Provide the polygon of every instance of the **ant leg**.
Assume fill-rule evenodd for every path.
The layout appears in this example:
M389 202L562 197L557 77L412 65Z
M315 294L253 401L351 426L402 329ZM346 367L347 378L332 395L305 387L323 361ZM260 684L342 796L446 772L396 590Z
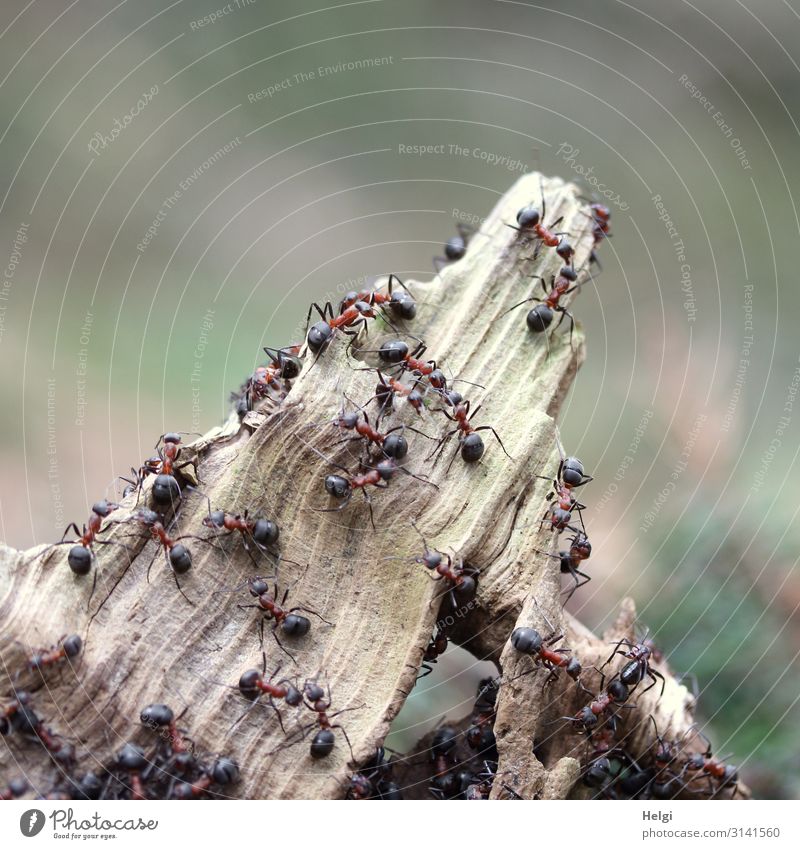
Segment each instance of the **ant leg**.
M570 574L575 582L574 586L569 589L567 597L564 602L565 606L569 601L578 588L584 585L590 581L591 577L571 566L570 570ZM579 581L577 576L581 576L585 580Z
M652 669L648 663L648 674L653 680L653 684L650 686L654 686L657 682L657 679L661 679L661 695L663 695L665 688L665 677L661 673L656 670Z
M65 530L63 534L60 542L65 542L65 538L67 534L70 530L74 530L75 534L80 538L83 534L83 533L74 522L68 525Z
M296 667L297 663L296 658L285 648L279 639L277 635L277 624L276 622L272 629L272 634L278 646L292 661Z
M502 441L496 431L492 426L482 426L475 429L476 431L485 430L490 430L493 434L504 452L509 459L514 459L508 453L504 446Z
M342 731L343 736L344 736L351 754L351 759L350 763L355 765L355 758L351 743L349 738L344 727L340 724L335 724L330 727L333 728L337 728Z
M319 612L313 609L303 606L299 606L293 608L289 610L289 614L295 611L302 611L307 612L318 617L323 623L333 626L335 624L328 620L323 617Z

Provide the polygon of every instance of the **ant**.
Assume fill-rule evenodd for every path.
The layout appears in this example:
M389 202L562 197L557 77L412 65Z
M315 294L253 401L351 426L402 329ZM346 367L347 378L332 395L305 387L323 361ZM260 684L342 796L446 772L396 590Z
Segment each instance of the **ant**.
M242 396L243 406L242 413L253 409L253 402L266 397L269 389L282 391L281 380L288 381L297 378L302 370L302 362L297 355L301 346L294 345L279 349L272 349L266 346L263 350L271 357L270 365L258 367L250 378L246 381Z
M372 799L395 800L402 799L400 788L392 778L393 760L386 760L386 750L382 747L378 747L374 756L355 773L350 778L346 795L346 799L357 800Z
M247 509L241 514L229 514L222 510L211 510L209 501L209 513L202 521L203 526L218 531L226 532L221 536L228 536L238 531L242 537L244 547L253 563L257 566L250 547L249 542L256 546L261 553L268 554L267 546L275 545L279 538L279 527L274 521L265 518L249 519ZM215 537L203 540L210 543Z
M276 582L274 591L271 595L266 580L257 576L248 580L248 588L251 595L257 599L257 603L250 605L239 605L240 609L253 608L263 611L265 615L261 622L261 638L263 644L263 624L265 620L274 620L271 630L274 638L280 649L296 662L294 656L289 653L279 640L277 633L278 627L285 636L296 637L305 636L309 632L311 625L310 621L307 617L300 615L295 611L304 611L316 616L324 623L330 625L334 624L327 620L318 612L310 608L302 606L297 606L287 610L284 606L289 593L288 588L284 593L280 603L278 603L278 587Z
M596 252L597 246L606 238L611 237L609 220L611 216L611 211L609 207L601 203L593 202L589 207L591 212L592 226L593 245L590 257L590 262L594 262L600 267Z
M510 640L513 647L519 652L534 658L534 670L542 666L549 671L544 683L544 687L558 677L557 669L563 669L570 678L577 682L582 674L582 665L577 657L564 657L571 651L567 648L551 649L552 645L563 639L563 634L557 634L548 621L551 631L551 635L545 638L536 630L528 627L517 627L512 633Z
M486 425L475 427L471 424L471 420L479 411L482 405L478 405L470 415L470 401L456 403L452 415L442 408L439 410L450 420L455 422L457 426L442 437L439 446L430 457L434 457L443 450L447 440L455 434L459 433L459 443L461 456L464 461L470 463L479 461L484 453L485 447L479 432L487 430L491 431L507 457L511 458L497 432L492 426Z
M235 760L227 757L219 757L210 768L202 768L200 776L191 782L180 782L173 789L171 798L183 800L206 796L211 790L213 785L225 786L238 782L240 777L239 767Z
M445 265L460 260L465 256L469 242L474 233L473 228L461 222L456 222L457 235L451 237L444 245L444 256L438 256L433 258L434 267L438 274Z
M279 665L268 679L264 678L266 667L266 655L262 653L263 660L262 671L255 669L248 670L240 676L238 687L240 694L254 705L262 695L267 695L269 704L275 712L282 730L284 729L281 713L275 703L275 699L282 700L291 707L297 707L303 703L303 695L291 681L284 679L274 684L274 679L280 670ZM235 722L234 727L247 715L252 706Z
M81 652L83 645L81 637L76 634L61 637L56 645L48 649L42 649L33 654L26 664L28 670L37 670L41 671L64 660L74 658Z
M75 758L75 748L47 727L31 706L32 702L31 695L25 691L16 691L15 698L0 710L0 736L6 736L14 732L38 739L56 763L67 766L73 765Z
M567 296L581 287L584 283L576 283L578 274L572 266L564 266L560 271L558 277L553 276L548 289L544 278L537 275L533 276L541 280L545 295L544 299L533 297L527 298L508 309L503 315L528 302L538 302L536 306L528 312L526 319L528 329L534 333L542 333L549 328L553 320L555 312L561 313L561 317L555 329L559 328L565 317L570 319L570 346L572 346L574 327L574 317L567 307L560 303L561 298Z
M569 590L564 604L567 604L578 588L586 584L591 580L590 576L580 571L578 567L582 562L591 556L592 547L584 531L575 531L575 535L569 538L570 545L569 549L560 551L556 554L541 552L549 557L560 561L560 574L570 574L575 583ZM579 581L579 576L584 579Z
M542 518L540 528L549 517L553 528L559 531L569 528L577 533L576 529L570 526L573 511L577 510L583 526L582 517L580 511L586 507L579 503L572 495L573 489L591 482L593 478L585 474L582 462L577 457L565 457L559 440L558 447L562 458L555 479L537 474L538 478L552 481L554 491L547 496L548 502L552 502Z
M436 631L432 635L428 644L424 651L420 669L425 671L420 674L417 679L418 680L433 672L433 664L437 663L440 656L444 654L448 647L449 641L446 631L437 625Z
M330 686L326 690L314 680L306 680L303 689L303 704L312 712L316 714L314 722L300 729L300 735L298 739L285 745L293 745L306 737L311 729L318 726L318 729L312 738L310 746L310 755L315 761L329 756L334 749L335 741L334 729L339 729L342 733L350 750L351 758L355 760L351 744L345 728L339 723L334 723L330 721L344 712L360 709L356 707L340 709L334 713L329 712L332 704Z
M161 436L155 446L157 455L147 460L138 471L132 469L135 479L120 478L128 484L123 493L126 497L135 490L140 494L144 480L150 474L156 475L151 491L154 502L160 506L172 506L181 500L181 489L176 474L180 474L181 470L191 466L198 481L199 479L196 459L190 459L182 463L178 463L182 449L181 433L169 431Z
M102 545L117 544L109 540L98 540L103 520L114 511L119 509L119 505L103 499L94 503L91 509L91 514L86 524L80 530L74 522L69 524L65 530L60 541L46 548L42 555L57 545L71 545L67 558L69 567L75 575L83 576L89 574L94 556L93 545L98 544ZM72 530L77 534L78 540L71 542L65 540L66 535Z
M130 782L129 791L131 800L145 800L147 797L141 773L148 766L148 761L143 750L135 744L128 742L119 751L114 761L114 766L125 774Z
M445 580L451 585L446 592L450 594L453 607L457 607L456 594L465 600L470 599L475 595L477 585L476 578L461 566L454 566L451 556L429 548L424 536L415 523L412 519L412 524L422 541L425 549L423 555L414 559L414 561L423 565L432 572L436 573L435 581Z
M453 753L457 743L458 732L452 726L443 725L435 733L431 743L430 760L433 765L434 773L429 790L434 797L441 799L454 798L460 789L457 777L453 770L457 763Z
M466 733L467 745L486 761L496 763L498 759L498 754L495 735L493 729L496 713L496 703L498 688L498 682L491 677L480 681L477 692L477 697L473 708L472 723Z
M353 291L346 294L340 303L339 308L340 315L359 302L372 306L378 305L387 307L393 315L400 319L411 320L415 318L417 305L409 290L396 274L390 274L388 280L388 295L375 290L370 291L364 290L359 292ZM393 285L395 281L400 285L401 291L393 291Z
M647 675L652 681L641 694L646 692L658 683L658 679L662 680L661 695L663 695L665 687L665 677L650 665L651 650L645 643L635 643L623 637L615 644L615 649L603 665L606 666L618 653L629 661L620 669L618 674L620 681L632 690L642 682ZM623 651L622 646L626 647Z
M380 361L388 365L401 365L403 372L408 371L421 377L427 377L430 386L437 390L443 390L447 388L446 376L433 360L424 361L420 359L428 347L420 340L415 340L419 342L412 352L408 343L400 339L391 339L384 342L377 351L363 351L363 353L378 353Z
M681 777L688 772L699 773L700 777L705 778L709 781L709 790L713 795L714 789L714 779L718 782L718 789L733 787L733 796L738 791L738 771L736 767L713 757L711 743L703 733L694 728L695 732L701 739L706 746L704 752L694 753L689 755L681 773Z
M573 716L566 716L560 718L570 721L577 730L587 732L597 727L600 717L606 714L616 705L623 705L629 697L629 688L622 682L615 678L611 681L606 689L602 690L599 695L593 697L591 703L585 706Z
M352 412L346 412L343 407L340 413L332 422L334 426L343 429L354 431L357 435L342 441L345 442L356 441L363 439L379 447L385 456L401 461L408 454L408 443L404 436L395 432L405 430L406 425L399 425L383 433L380 432L370 424L367 413L362 408ZM416 433L422 432L409 426L408 429Z
M394 395L399 395L405 397L407 401L416 411L420 416L424 405L424 395L416 386L409 386L392 377L386 377L378 370L379 382L376 387L374 398L378 403L379 409L378 419L392 411Z
M542 200L541 211L536 207L530 204L520 209L517 213L516 218L517 226L507 225L521 234L530 233L536 234L537 243L533 258L537 258L542 244L556 249L560 257L566 262L571 262L575 251L570 244L560 237L568 234L561 232L554 232L553 228L559 225L563 220L563 215L546 227L543 222L546 214L546 206L543 185L540 179Z
M327 301L323 309L314 302L309 309L306 325L310 322L312 309L316 309L322 320L309 328L307 335L307 345L312 352L319 355L332 338L334 333L338 329L342 329L345 334L354 338L357 336L361 327L366 327L368 318L376 318L375 307L366 301L357 300L352 304L344 308L338 316L334 316L332 305ZM343 330L345 328L356 328L360 329Z
M167 742L172 756L188 754L190 745L179 728L173 710L165 704L152 704L145 707L140 714L140 722L150 728L164 728L167 735Z

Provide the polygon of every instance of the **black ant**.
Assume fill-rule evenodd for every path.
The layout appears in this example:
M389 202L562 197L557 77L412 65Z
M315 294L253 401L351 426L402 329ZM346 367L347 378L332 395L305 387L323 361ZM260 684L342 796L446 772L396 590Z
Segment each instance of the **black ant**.
M584 283L576 283L578 274L572 266L564 266L560 271L558 277L553 276L548 289L543 278L536 275L542 282L546 298L531 297L527 298L508 309L504 315L522 305L529 302L537 302L537 306L530 310L526 318L527 326L532 333L542 333L549 328L553 320L555 312L561 313L561 317L555 329L558 329L566 316L570 321L570 345L572 345L574 326L574 317L567 307L561 304L560 300L580 288Z
M420 669L423 670L416 680L424 677L433 672L433 664L437 663L440 656L444 654L448 647L449 641L446 631L442 627L438 625L423 653Z
M473 228L463 223L456 223L457 235L451 237L444 245L444 256L440 256L434 257L433 261L435 270L439 273L445 265L460 260L465 256L469 242L474 233Z
M434 581L446 580L450 586L446 592L450 594L453 607L457 607L456 595L464 600L468 600L475 596L477 585L476 577L462 566L454 566L451 556L429 548L424 536L412 519L412 524L422 540L425 549L422 556L415 558L415 562L422 564L429 570L435 573Z
M457 763L453 753L457 743L458 733L452 726L443 725L435 733L431 743L430 760L433 766L434 772L429 789L433 796L440 799L454 798L460 790L458 778L453 770Z
M388 294L381 293L377 290L363 290L359 292L354 291L346 294L340 303L339 308L340 315L359 302L372 306L378 305L386 307L397 319L412 320L416 315L416 302L408 289L396 274L390 274L388 280ZM393 282L400 284L401 290L393 291Z
M266 655L262 653L263 661L261 671L254 669L249 669L240 676L238 687L240 694L254 705L262 695L266 695L270 706L276 713L281 729L284 730L282 716L274 700L281 700L291 707L297 707L303 703L303 694L294 683L287 679L282 679L275 684L274 680L280 669L279 665L269 677L265 679L266 669ZM234 723L234 727L245 717L251 708Z
M499 684L494 678L488 678L480 681L477 692L477 697L473 708L472 723L466 733L466 740L469 747L485 760L496 764L498 760L498 754L495 735L493 729L496 713L496 702Z
M570 526L573 511L577 510L583 524L580 512L586 506L579 503L572 495L572 490L592 481L592 477L585 474L584 467L581 461L575 457L565 457L560 443L557 439L561 460L556 477L552 479L538 474L538 478L552 481L554 491L547 496L547 500L553 502L545 513L540 524L540 528L549 517L552 527L559 531L569 528L577 533L576 529Z
M620 670L618 674L620 681L632 690L637 686L648 676L652 681L642 692L646 692L658 683L659 678L662 684L661 691L662 696L665 688L665 677L650 665L651 650L645 643L635 643L623 637L616 643L615 648L603 666L607 665L618 653L629 660ZM623 651L622 646L626 647Z
M288 588L284 593L279 604L278 599L278 587L276 583L273 593L269 593L269 588L265 579L257 576L247 580L250 595L257 599L257 603L250 605L240 605L240 609L253 608L261 610L265 615L261 622L262 636L263 642L263 626L264 620L273 620L271 630L274 638L280 649L296 662L294 656L290 654L280 641L277 634L279 628L284 635L291 637L299 637L307 635L312 624L308 618L297 613L298 610L317 616L324 624L333 625L317 611L304 606L297 606L287 610L284 606L289 593Z
M27 662L26 666L27 670L37 670L42 671L46 668L66 660L75 658L81 652L83 645L81 637L76 634L60 638L57 644L49 649L40 650L34 653Z
M460 453L463 460L470 463L479 461L484 453L485 447L479 431L491 431L507 457L511 458L497 432L492 426L486 425L475 427L471 424L471 419L482 409L479 404L470 415L470 401L457 403L454 407L452 415L442 408L441 412L450 420L456 423L457 427L447 433L441 438L439 446L430 457L434 457L443 450L447 440L455 434L459 434Z

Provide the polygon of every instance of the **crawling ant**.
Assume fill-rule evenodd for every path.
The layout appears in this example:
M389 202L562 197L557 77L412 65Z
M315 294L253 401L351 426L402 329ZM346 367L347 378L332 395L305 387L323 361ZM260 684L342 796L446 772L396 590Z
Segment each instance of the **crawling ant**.
M280 532L277 524L270 519L263 518L253 519L249 518L247 509L241 514L231 514L221 510L211 510L209 501L209 513L202 521L203 526L218 531L223 531L225 537L238 531L241 535L244 547L253 562L257 566L250 547L250 542L260 551L265 554L269 553L267 547L276 545ZM210 542L212 538L203 541Z
M709 783L709 790L713 795L715 791L713 782L717 781L717 789L733 787L733 795L735 796L738 789L738 771L736 767L730 764L725 764L723 760L713 757L711 743L703 733L694 728L695 733L700 737L706 747L703 752L693 753L688 756L681 773L681 777L688 772L693 772L700 778L706 778Z
M275 712L282 730L284 730L281 714L274 700L282 700L291 707L297 707L303 703L303 695L293 683L287 679L282 679L275 684L274 680L280 669L279 665L268 678L264 678L266 667L266 655L263 655L263 662L262 671L255 669L248 670L240 676L238 687L240 694L246 699L254 703L263 695L267 696L269 705ZM239 723L249 711L249 709L235 724Z
M364 440L378 447L385 456L397 460L401 460L405 458L408 452L408 443L402 432L406 427L416 433L422 433L411 426L399 425L384 432L378 431L376 427L372 426L365 410L359 409L352 412L346 412L343 407L341 411L332 423L336 427L347 430L354 431L356 435L342 441L346 442Z
M156 476L151 491L154 502L162 507L171 506L179 502L181 497L181 489L177 477L183 469L192 466L195 477L199 479L196 459L190 459L182 463L178 463L182 449L181 433L175 432L167 432L160 437L155 447L157 455L146 461L138 471L131 469L135 479L121 478L128 484L123 493L125 497L135 491L140 493L146 476L154 474Z
M148 761L143 750L138 745L128 742L119 751L114 761L114 766L125 774L130 783L128 788L131 800L145 800L147 797L144 783L142 779L142 773L148 765Z
M188 754L190 745L179 728L173 710L166 704L152 704L145 707L140 714L140 720L143 725L152 728L164 728L167 735L167 742L172 756Z
M392 778L393 760L386 760L386 750L382 747L378 747L374 756L361 767L350 777L346 794L346 798L352 800L378 799L387 800L398 800L402 799L400 788Z
M567 604L578 588L588 583L592 578L577 567L591 556L592 547L584 531L576 531L574 535L569 538L570 545L569 549L560 551L556 554L541 552L551 558L559 560L560 564L560 570L562 574L570 574L575 583L569 590L564 603Z
M423 653L420 670L425 670L419 675L417 680L424 677L433 672L433 664L437 663L440 656L444 654L448 647L449 641L446 631L438 625L436 630L431 637L429 642Z
M450 594L453 607L457 607L456 595L467 601L475 595L477 584L476 578L461 566L454 566L451 556L429 548L424 536L413 520L412 524L422 541L425 549L422 556L415 558L415 562L419 563L435 574L434 581L444 580L449 584L449 588L446 592Z
M67 742L60 736L47 727L32 707L32 697L27 691L17 691L13 700L0 709L0 736L6 736L14 732L19 733L27 737L38 739L54 761L65 766L71 766L75 760L75 749L73 745Z
M420 416L424 405L424 394L419 389L416 384L412 386L404 384L400 381L390 376L385 376L378 370L379 382L376 386L374 400L378 401L379 409L378 419L382 418L386 414L392 411L394 397L398 395L405 398L409 404Z
M220 757L210 767L202 768L200 776L191 782L181 782L175 785L171 798L183 800L207 796L213 789L214 785L225 786L238 782L240 777L239 767L235 760L227 757Z
M649 647L643 643L635 643L623 637L616 644L614 650L603 666L607 665L618 654L629 660L620 670L618 674L620 681L632 690L642 682L646 676L652 681L645 689L642 694L657 684L659 678L662 684L661 691L662 696L665 688L665 679L663 675L652 667L650 663L651 651Z
M280 649L296 662L294 656L290 654L280 641L277 634L279 627L284 636L297 637L305 636L309 632L311 625L310 620L296 611L304 611L316 616L324 623L330 625L334 624L327 620L317 611L305 606L297 606L286 610L284 606L289 593L289 588L284 593L282 599L278 602L278 587L276 582L273 594L270 593L266 580L257 576L248 580L248 588L251 595L257 599L257 603L250 605L240 605L240 609L253 608L261 610L265 615L261 622L262 636L263 642L263 624L265 620L273 620L271 631Z
M475 427L471 424L471 419L482 409L479 404L470 415L470 401L457 403L454 407L452 415L442 408L441 412L450 420L456 423L456 427L443 436L438 447L430 457L435 456L443 450L447 440L458 432L461 458L466 462L471 463L479 461L484 453L485 447L479 431L491 431L507 457L511 458L498 434L492 426L486 425Z
M496 763L498 759L498 754L495 735L493 729L496 713L496 703L498 688L498 682L491 677L480 681L477 692L477 697L473 708L472 723L465 734L468 746L472 749L486 761Z
M522 305L531 302L538 302L536 306L528 312L526 319L528 329L534 333L542 333L550 327L556 312L560 313L561 317L555 329L559 328L565 317L570 319L570 345L572 345L574 326L574 317L567 307L561 304L561 299L580 288L584 283L576 283L578 274L572 266L564 266L560 271L558 277L553 276L548 290L544 278L536 276L542 281L545 294L544 299L536 297L527 298L505 311L504 315Z
M570 721L577 730L585 732L589 731L597 726L601 717L609 713L614 706L624 704L629 696L629 687L617 679L613 679L603 691L573 716L566 716L560 718Z
M388 280L388 295L376 290L363 290L359 292L353 291L346 294L339 305L339 314L341 315L348 309L360 302L372 306L379 305L387 308L398 319L411 320L415 318L417 305L409 290L396 274L390 274ZM393 291L393 282L397 282L402 289Z
M558 677L557 669L563 669L570 678L577 682L582 672L582 664L575 656L567 657L570 651L568 648L553 649L549 647L562 639L564 635L553 632L549 637L545 638L535 629L527 627L520 627L513 630L510 640L515 650L534 658L534 668L542 666L549 671L544 683L545 686Z
M590 261L600 265L597 257L596 248L604 239L611 236L610 229L610 223L611 211L609 207L601 203L594 202L589 205L592 222L592 226L593 246L590 255Z
M552 479L538 474L537 477L546 480L551 480L553 484L553 492L547 496L547 500L553 502L542 518L540 528L549 517L553 528L559 531L569 528L575 531L570 525L573 510L580 511L586 507L580 503L572 496L572 490L593 480L591 476L585 475L583 463L577 457L564 457L563 450L559 442L559 449L562 458L555 478Z
M271 357L270 365L258 367L250 378L246 382L242 391L240 414L253 409L253 403L266 397L270 389L279 392L284 391L280 381L286 382L299 376L302 370L302 362L297 355L300 349L299 344L279 349L264 347L264 351Z
M360 331L361 327L366 327L368 318L376 318L376 312L373 304L360 300L356 300L350 305L345 307L338 316L334 316L332 305L328 301L323 308L314 302L309 309L306 325L310 322L312 310L316 309L322 320L310 327L306 337L309 350L319 355L331 340L335 331L341 329L347 335L355 338Z
M473 228L461 222L456 223L457 234L448 239L444 246L444 256L440 256L434 257L433 261L435 270L439 273L445 265L460 260L465 256L469 242L474 233Z
M440 799L452 798L460 791L459 782L453 769L457 764L453 752L457 743L458 734L454 727L443 725L435 733L431 743L430 758L434 772L429 788L432 795Z
M0 790L0 801L8 801L21 798L31 788L25 778L15 778L10 780L5 788Z
M64 660L74 658L81 652L83 645L81 637L77 634L61 637L55 647L38 651L31 656L26 665L27 670L37 670L42 671L46 668L59 663Z
M556 232L552 230L563 221L563 215L546 227L543 222L546 214L546 204L544 194L543 185L540 180L542 198L541 213L537 207L530 204L522 208L517 212L516 219L517 225L507 225L521 234L534 234L537 240L533 259L537 258L542 244L552 248L556 248L558 254L566 262L570 262L574 255L574 249L562 236L567 235L562 232Z

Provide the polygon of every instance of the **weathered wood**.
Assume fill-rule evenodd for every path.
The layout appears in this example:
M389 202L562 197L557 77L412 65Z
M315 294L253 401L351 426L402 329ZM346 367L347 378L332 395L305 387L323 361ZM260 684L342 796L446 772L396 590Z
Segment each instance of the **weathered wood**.
M360 494L341 512L316 512L330 506L321 483L331 470L307 445L353 469L357 448L336 445L341 435L328 424L341 407L344 394L362 404L375 393L374 356L347 349L348 338L339 335L316 362L311 355L284 401L248 415L242 428L235 416L186 450L197 455L202 489L217 508L274 516L281 528L280 587L291 587L290 602L318 610L333 626L312 619L311 634L288 642L298 666L280 653L268 632L264 642L270 670L281 664L284 676L315 677L330 684L334 711L339 709L358 761L368 758L382 740L415 680L421 655L432 631L440 588L413 559L422 549L410 522L414 517L431 545L480 570L477 596L456 630L467 647L513 674L523 661L511 656L506 642L514 624L534 622L533 596L557 626L562 625L558 562L536 551L552 547L552 534L538 529L549 483L534 476L557 471L554 418L584 356L583 333L553 335L549 344L526 331L524 308L504 316L510 306L533 293L531 274L555 274L561 262L551 249L529 262L533 248L508 227L519 207L539 197L539 175L526 175L505 195L471 242L466 257L430 283L408 283L419 303L418 317L404 329L428 341L428 352L451 376L482 385L455 384L480 410L474 423L495 425L513 461L485 431L486 452L480 464L467 465L457 456L455 437L437 464L427 459L436 443L410 432L408 469L428 482L401 473L373 495L375 530ZM35 696L41 713L83 750L103 759L126 739L141 737L137 715L145 704L162 700L187 711L182 721L204 748L233 755L243 767L237 795L248 798L341 798L350 754L340 735L333 754L322 762L310 759L307 740L288 749L272 710L260 704L231 733L230 727L246 706L232 688L244 670L261 664L256 612L236 605L250 601L245 590L230 592L255 571L237 536L225 540L218 549L189 539L195 566L180 580L193 605L180 596L157 548L132 526L117 526L106 537L132 546L131 553L111 545L98 549L94 594L91 578L75 578L66 566L66 545L39 558L7 548L0 549L1 693L31 647L49 645L62 634L75 631L85 638L85 651L76 671L50 676ZM497 726L501 763L526 797L544 792L564 796L577 775L574 735L551 735L545 768L531 755L531 740L545 721L573 708L561 684L542 695L540 676L530 675L501 688ZM576 249L576 267L585 264L591 247L590 224L574 186L555 179L545 181L549 218L561 217ZM10 738L0 751L3 773L18 758L39 791L47 790L49 765L35 749ZM201 533L206 500L191 492L182 503L174 533ZM449 422L433 411L420 418L406 406L387 421L412 425L438 438ZM685 692L670 682L670 726L677 734L691 722ZM608 648L570 620L567 642L592 658ZM359 345L372 349L389 330L377 320ZM303 710L285 716L289 728L313 718ZM125 518L135 506L131 496L113 518ZM544 768L558 770L548 784ZM144 577L155 556L149 583Z

